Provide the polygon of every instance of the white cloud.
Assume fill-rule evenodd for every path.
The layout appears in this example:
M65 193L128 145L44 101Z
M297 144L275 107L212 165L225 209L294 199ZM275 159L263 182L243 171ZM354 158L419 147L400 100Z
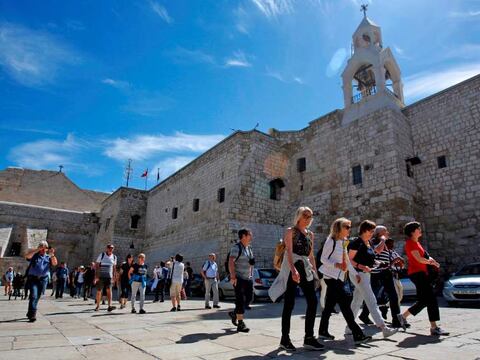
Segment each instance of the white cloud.
M336 75L341 68L345 61L347 57L347 50L344 48L339 48L333 55L326 69L326 76L328 77L332 77Z
M235 51L232 56L226 59L225 62L225 67L249 67L253 66L251 64L247 59L246 55L241 51Z
M174 157L169 157L159 162L152 168L150 178L156 178L157 174L158 170L160 175L160 180L164 180L167 177L171 175L179 170L189 163L193 161L196 157L188 156L176 156Z
M53 83L59 76L65 66L78 64L81 60L80 56L74 51L61 41L46 32L32 30L23 26L7 23L0 23L0 65L4 72L5 72L16 81L25 86L33 87L42 86Z
M461 12L451 12L449 13L449 17L453 18L468 19L472 19L472 20L477 18L480 17L480 11L469 10L471 11Z
M173 23L173 19L171 17L168 13L167 9L156 1L150 1L150 5L152 10L163 20L167 23L169 24Z
M198 153L206 151L225 138L225 136L217 134L213 135L198 135L186 134L181 132L177 132L173 135L137 135L131 138L119 138L111 140L107 140L105 153L108 157L123 161L130 158L134 160L145 160L150 159L159 154L175 152L179 153L183 152Z
M262 12L264 16L268 18L268 19L275 18L280 15L292 13L294 11L293 6L293 1L289 0L251 0L256 7Z
M155 117L160 115L164 112L170 109L174 104L174 100L166 96L159 93L142 92L138 92L129 99L127 104L123 108L123 110L136 114L143 116L150 117Z
M0 129L4 129L10 131L22 132L33 133L48 135L60 135L60 133L56 131L52 130L39 129L33 128L20 128L4 126L1 126Z
M116 88L124 90L130 88L130 83L126 81L112 79L110 78L106 78L101 81L104 84L109 85Z
M271 70L268 66L266 69L265 75L272 78L285 83L296 83L302 85L306 84L305 83L304 79L298 76L290 76L282 74L276 71Z
M76 161L76 157L80 155L83 151L89 147L87 142L75 138L72 134L68 134L65 140L60 140L44 139L18 145L10 150L8 157L12 161L18 166L33 169L58 169L58 165L63 165L67 169L75 171L85 171L89 168L86 165Z
M216 61L213 56L201 50L192 50L181 47L177 47L176 49L166 52L166 54L172 58L175 62L180 64L199 63L203 63L215 65Z
M454 67L449 69L445 69L435 72L424 72L410 76L405 78L404 93L406 100L415 100L435 93L476 75L480 74L480 63L473 63Z
M236 24L235 25L236 28L238 32L248 35L249 33L249 16L248 14L243 7L243 6L239 5L233 12Z

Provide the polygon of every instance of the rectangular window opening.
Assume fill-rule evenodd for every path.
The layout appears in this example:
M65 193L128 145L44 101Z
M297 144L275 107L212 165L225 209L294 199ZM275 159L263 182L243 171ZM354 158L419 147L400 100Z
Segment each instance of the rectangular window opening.
M178 215L178 209L179 208L175 207L172 210L172 219L177 219Z
M306 171L306 158L302 157L302 158L297 159L297 170L298 172L302 172Z
M357 166L352 167L353 185L357 185L362 184L362 170L361 165L357 165Z
M446 168L447 166L447 160L445 155L443 155L438 157L437 156L437 161L438 167L439 169Z
M217 199L219 203L223 203L225 200L225 188L220 188L218 191L217 195Z
M198 212L199 210L199 199L197 198L198 199L194 199L193 202L193 210L194 212Z

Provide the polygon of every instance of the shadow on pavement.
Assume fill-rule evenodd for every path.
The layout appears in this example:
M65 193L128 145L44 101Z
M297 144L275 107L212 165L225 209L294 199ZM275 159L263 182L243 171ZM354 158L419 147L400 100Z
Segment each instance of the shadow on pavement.
M29 322L28 318L23 317L25 318L13 319L0 321L0 323L9 323L20 322L24 322L28 323Z
M433 344L441 342L442 340L441 338L428 335L419 334L415 333L407 332L407 334L415 335L404 339L397 344L398 347L407 348L415 348L419 346L424 345Z
M188 344L197 342L205 340L215 340L223 336L232 335L238 333L232 329L223 329L223 332L219 333L199 333L189 334L182 336L182 338L175 343L180 344Z

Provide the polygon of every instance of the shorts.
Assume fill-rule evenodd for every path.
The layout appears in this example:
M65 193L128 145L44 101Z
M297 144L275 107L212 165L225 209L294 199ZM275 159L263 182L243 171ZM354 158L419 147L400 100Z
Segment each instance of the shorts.
M110 278L99 278L96 284L96 287L97 291L98 291L109 288L110 290L112 287L112 279Z
M178 283L174 282L171 284L170 291L170 297L180 297L180 295L182 288L182 283Z

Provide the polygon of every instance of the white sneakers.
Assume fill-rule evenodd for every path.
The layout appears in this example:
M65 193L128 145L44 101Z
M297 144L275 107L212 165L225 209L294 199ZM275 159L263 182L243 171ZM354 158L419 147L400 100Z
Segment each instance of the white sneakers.
M396 329L385 326L382 330L383 336L385 338L389 337L393 335L398 332L398 329Z

